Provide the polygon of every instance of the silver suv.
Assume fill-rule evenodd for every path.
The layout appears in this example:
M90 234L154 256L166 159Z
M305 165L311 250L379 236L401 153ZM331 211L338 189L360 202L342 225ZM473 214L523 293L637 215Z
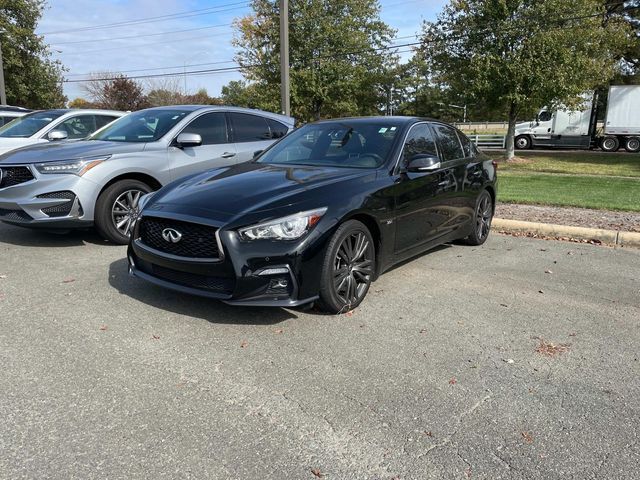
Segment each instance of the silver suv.
M31 146L0 155L0 221L27 227L61 230L95 225L104 238L120 244L127 243L131 226L138 213L138 201L141 196L185 175L251 160L256 154L293 129L293 118L256 110L228 107L195 106L190 105L153 108L132 113L121 118L84 140Z

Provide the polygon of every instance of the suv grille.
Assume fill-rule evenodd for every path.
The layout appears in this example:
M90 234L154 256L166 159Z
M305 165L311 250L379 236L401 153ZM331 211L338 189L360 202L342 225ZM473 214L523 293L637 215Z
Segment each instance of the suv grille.
M3 220L32 220L32 217L22 210L20 209L6 209L0 208L0 218Z
M186 258L198 258L219 259L220 255L216 237L217 228L193 223L144 216L141 220L139 231L141 241L146 245L158 251ZM168 228L174 229L183 236L179 242L173 243L164 239L161 232Z
M3 188L12 186L27 182L34 179L34 177L29 168L22 166L18 166L14 167L0 167L0 170L2 170L2 178L0 181L0 188Z

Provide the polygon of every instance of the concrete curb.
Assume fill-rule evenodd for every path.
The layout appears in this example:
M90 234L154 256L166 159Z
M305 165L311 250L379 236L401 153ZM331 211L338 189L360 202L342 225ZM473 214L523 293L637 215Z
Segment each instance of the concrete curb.
M513 220L494 218L491 226L498 230L510 232L533 233L551 237L567 237L588 240L597 240L601 242L613 245L640 248L640 233L578 227L532 222Z

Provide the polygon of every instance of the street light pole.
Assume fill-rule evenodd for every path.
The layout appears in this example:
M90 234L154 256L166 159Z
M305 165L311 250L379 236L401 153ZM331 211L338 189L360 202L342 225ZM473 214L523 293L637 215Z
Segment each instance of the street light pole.
M280 50L281 72L281 109L284 115L290 116L290 100L289 45L289 29L288 10L289 4L288 0L279 0L280 12Z
M0 29L0 105L7 105L5 86L4 75L3 65L2 50L2 35L5 33L4 30Z

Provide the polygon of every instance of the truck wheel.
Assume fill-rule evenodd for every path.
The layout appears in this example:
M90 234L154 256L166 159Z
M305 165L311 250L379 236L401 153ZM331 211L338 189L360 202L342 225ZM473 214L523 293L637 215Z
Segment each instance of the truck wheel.
M515 145L516 149L527 149L531 148L531 138L526 135L522 135L515 138Z
M640 151L640 138L638 137L628 137L625 141L624 147L626 151L632 153L636 153Z
M619 149L620 143L617 137L613 136L607 136L602 139L600 145L601 149L606 152L614 152Z

